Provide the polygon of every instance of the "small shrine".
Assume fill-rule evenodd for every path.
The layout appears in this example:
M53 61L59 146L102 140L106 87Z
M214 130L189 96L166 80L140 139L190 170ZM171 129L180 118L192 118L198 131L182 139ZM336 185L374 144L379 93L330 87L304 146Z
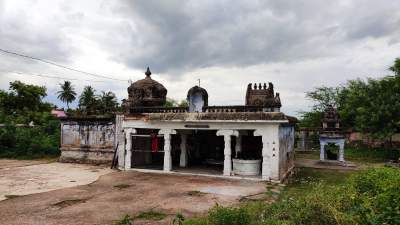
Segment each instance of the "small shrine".
M322 130L320 133L320 161L324 161L335 160L335 159L340 162L345 162L344 157L344 149L345 137L340 127L340 120L339 115L336 109L332 105L328 105L324 112L322 123ZM339 148L338 154L331 153L324 147L329 144L336 144Z

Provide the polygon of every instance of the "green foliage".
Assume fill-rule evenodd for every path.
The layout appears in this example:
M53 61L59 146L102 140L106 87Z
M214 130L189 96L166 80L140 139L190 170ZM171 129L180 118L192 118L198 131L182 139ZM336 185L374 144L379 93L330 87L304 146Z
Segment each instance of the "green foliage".
M370 225L385 224L389 225L400 224L400 180L400 169L394 168L377 168L358 172L348 178L342 174L337 175L334 179L329 179L325 182L316 180L312 180L300 186L305 187L294 192L290 191L285 193L275 203L255 202L242 205L238 208L233 208L217 206L211 209L206 217L185 220L183 224L207 224L211 225L222 224L263 224L268 225L272 224L289 225L350 225L363 224ZM327 176L323 171L321 174L316 177L309 173L306 177L310 175L314 178ZM304 182L304 179L298 179L298 181ZM331 173L337 173L335 170Z
M92 112L96 111L97 99L96 95L95 94L95 90L90 86L85 86L79 98L79 108L84 111L91 112Z
M321 112L325 110L325 109L328 105L332 105L334 107L339 107L340 102L339 99L342 88L343 87L329 87L323 86L321 87L316 87L314 91L308 92L306 93L306 97L314 101L314 103L313 110Z
M52 105L42 101L46 94L46 88L33 85L28 85L18 81L10 82L10 92L0 90L0 122L6 125L0 128L0 157L25 158L33 158L47 156L55 156L59 154L59 138L60 134L59 127L59 121L50 114ZM34 127L26 127L33 121ZM26 126L17 126L17 124L21 124Z
M400 76L387 76L381 79L369 79L365 81L359 79L348 81L344 86L338 87L323 87L317 88L313 91L306 93L306 96L314 102L313 109L309 112L303 112L300 126L309 126L313 127L320 123L320 117L328 104L332 105L338 108L341 119L341 126L351 128L356 131L370 134L374 138L385 141L390 144L392 135L397 132L400 132ZM400 59L396 59L395 65L390 68L398 75Z
M133 217L132 219L129 215L125 215L122 219L112 224L115 225L133 225Z
M142 212L135 216L135 219L139 219L152 220L161 220L165 218L166 216L166 214L152 210L150 210L148 211Z
M370 134L374 137L383 140L389 140L393 134L400 131L400 76L394 77L387 77L378 80L370 79L366 82L359 80L349 81L348 86L341 92L342 104L340 110L340 114L344 122L354 128L355 130Z
M397 76L400 76L400 58L396 58L393 66L389 67L389 70L393 72L395 72L393 73Z
M298 125L299 127L316 128L321 127L321 122L323 114L322 112L318 111L311 111L309 112L300 112L301 118Z
M116 96L112 91L106 92L102 91L102 93L98 98L98 111L99 111L104 114L104 113L108 113L115 112L118 107L118 104Z
M107 92L102 91L101 95L96 95L96 91L90 86L85 86L83 91L79 98L79 112L76 114L94 115L105 114L110 114L118 110L119 105L115 94L111 91Z
M69 110L69 103L73 102L76 98L76 91L75 93L74 88L72 85L70 81L65 81L64 84L60 84L60 86L61 90L57 92L58 96L58 100L59 98L62 102L66 102L67 103L67 107Z
M27 111L49 111L52 106L51 104L42 102L42 100L46 95L46 88L34 85L25 84L19 81L10 82L9 93L0 89L0 108L3 113L8 115L23 114Z
M166 104L165 102L164 107L188 107L188 102L186 100L182 100L179 102L176 100L171 98L167 98L166 100Z
M400 175L400 169L390 168L381 168L379 169L371 169L361 173L357 176L354 177L351 183L354 190L352 197L354 198L354 212L357 216L356 217L360 224L374 225L377 224L400 224Z

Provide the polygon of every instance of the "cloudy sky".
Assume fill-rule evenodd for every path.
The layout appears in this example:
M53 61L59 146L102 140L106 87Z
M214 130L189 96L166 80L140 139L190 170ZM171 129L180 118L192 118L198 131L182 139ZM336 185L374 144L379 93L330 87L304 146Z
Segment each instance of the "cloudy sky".
M0 48L44 59L75 68L125 81L103 79L59 68L35 61L0 53L0 89L8 89L9 81L18 80L47 87L49 95L46 99L60 106L65 106L56 99L57 86L64 80L33 76L28 74L62 77L71 79L78 93L87 85L92 85L95 89L115 92L120 100L127 97L128 80L142 79L147 65L152 69L153 78L164 84L168 90L168 97L181 100L186 97L187 90L201 80L201 86L208 90L210 105L244 104L245 90L249 82L274 82L275 90L280 93L283 106L282 111L292 115L309 108L310 102L304 98L305 92L322 85L333 86L342 84L352 78L381 77L390 73L387 69L400 54L400 1L394 0L366 1L323 1L319 0L301 1L284 0L274 1L225 1L213 0L173 1L105 1L40 0L34 1L0 0Z

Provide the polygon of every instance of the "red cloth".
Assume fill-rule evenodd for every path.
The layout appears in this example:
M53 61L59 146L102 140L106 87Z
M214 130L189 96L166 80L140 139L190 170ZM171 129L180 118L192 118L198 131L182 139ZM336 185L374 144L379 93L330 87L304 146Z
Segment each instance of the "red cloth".
M157 134L151 134L151 148L152 152L157 152L158 150L158 141Z

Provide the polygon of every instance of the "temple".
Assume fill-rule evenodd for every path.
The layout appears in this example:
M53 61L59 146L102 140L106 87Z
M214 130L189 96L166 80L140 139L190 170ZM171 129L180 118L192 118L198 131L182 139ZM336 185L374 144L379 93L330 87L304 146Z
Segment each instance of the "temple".
M208 93L205 88L200 86L188 87L187 97L188 107L165 107L167 93L167 89L151 77L151 72L148 67L144 78L133 83L128 88L128 98L123 101L123 112L116 115L112 122L108 120L100 123L95 121L74 121L70 118L62 123L62 152L61 161L110 161L114 158L119 169L164 173L177 173L261 180L282 181L289 175L294 166L294 125L297 119L280 112L281 104L279 93L275 93L273 83L264 83L248 84L243 105L221 106L210 106ZM114 135L113 144L115 151L110 146L110 135Z
M187 94L188 107L164 107L167 91L164 86L151 78L151 73L148 68L143 79L132 83L128 90L128 96L123 105L125 113L117 115L116 122L118 141L118 165L121 170L136 170L185 173L245 177L279 181L284 179L293 167L294 124L295 118L289 117L280 112L281 103L278 92L275 95L272 83L267 84L248 84L244 105L230 106L208 106L209 95L204 88L197 86L190 88Z
M344 151L345 137L340 127L340 121L339 114L335 108L331 105L328 105L325 110L323 116L322 121L322 130L320 133L320 162L328 162L331 160L337 161L341 164L345 162L344 157ZM329 144L334 144L338 146L339 150L337 154L333 153L325 148Z

